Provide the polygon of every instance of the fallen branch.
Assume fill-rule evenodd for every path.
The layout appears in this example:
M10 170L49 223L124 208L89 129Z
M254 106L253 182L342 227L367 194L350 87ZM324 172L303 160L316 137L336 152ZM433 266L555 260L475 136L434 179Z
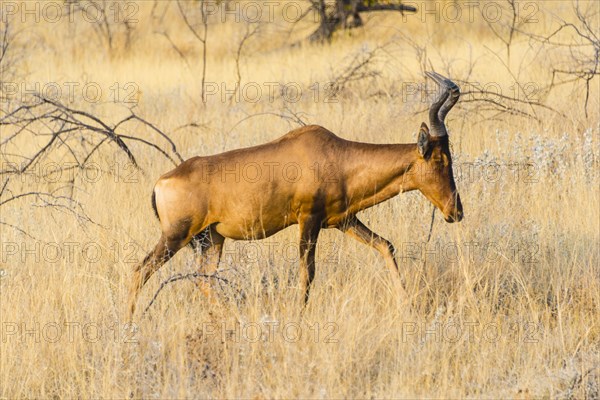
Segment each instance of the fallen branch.
M157 298L160 292L169 284L177 281L186 279L191 280L200 278L211 279L215 279L221 282L228 284L231 282L224 278L220 277L215 274L209 275L197 272L184 274L182 273L171 276L170 278L162 282L159 288L155 293L153 297L144 311L142 315L142 319L144 317Z

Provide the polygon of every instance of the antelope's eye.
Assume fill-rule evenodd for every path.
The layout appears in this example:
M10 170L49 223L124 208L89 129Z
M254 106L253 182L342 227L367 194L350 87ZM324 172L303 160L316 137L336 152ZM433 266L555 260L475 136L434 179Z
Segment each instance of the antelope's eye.
M448 157L444 154L442 154L441 161L444 167L447 167L449 165L450 161Z
M432 163L436 164L438 166L443 164L445 165L444 161L443 156L436 156L431 158Z

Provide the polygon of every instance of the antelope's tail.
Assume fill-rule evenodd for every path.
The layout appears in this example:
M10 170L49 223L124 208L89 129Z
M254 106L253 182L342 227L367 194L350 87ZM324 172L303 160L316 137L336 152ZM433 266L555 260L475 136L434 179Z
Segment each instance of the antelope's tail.
M154 189L153 190L151 198L151 201L152 207L154 211L156 218L160 220L157 209L156 202L156 197Z

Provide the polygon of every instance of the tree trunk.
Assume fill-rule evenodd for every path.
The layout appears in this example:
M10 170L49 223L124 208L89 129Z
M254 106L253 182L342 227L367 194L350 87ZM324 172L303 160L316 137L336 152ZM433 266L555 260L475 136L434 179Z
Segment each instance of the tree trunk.
M326 0L312 0L313 7L319 15L319 26L315 32L309 36L309 40L314 41L325 41L330 40L334 32L340 28L349 29L362 26L363 22L360 13L363 12L382 11L417 12L416 8L399 3L380 3L379 0L334 0L333 6L327 6Z

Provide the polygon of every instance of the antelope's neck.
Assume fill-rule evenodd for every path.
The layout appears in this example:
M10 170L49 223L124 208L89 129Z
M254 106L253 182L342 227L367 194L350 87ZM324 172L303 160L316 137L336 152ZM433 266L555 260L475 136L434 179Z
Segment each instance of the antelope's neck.
M400 193L414 189L412 180L409 173L418 156L416 144L387 144L383 145L367 144L350 147L346 162L347 194L350 208L357 211L367 208L393 197Z

